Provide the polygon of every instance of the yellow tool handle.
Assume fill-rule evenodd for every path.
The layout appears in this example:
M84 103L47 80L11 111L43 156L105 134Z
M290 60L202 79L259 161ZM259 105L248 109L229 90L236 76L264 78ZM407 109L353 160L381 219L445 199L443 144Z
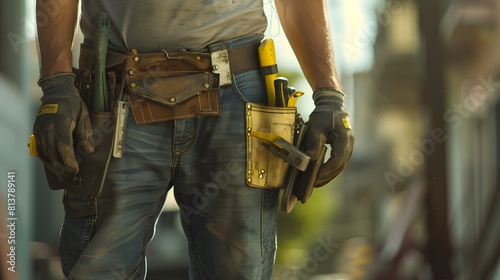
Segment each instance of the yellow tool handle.
M287 107L296 107L296 103L298 98L303 95L304 95L304 92L302 91L295 91L295 92L291 94L287 104Z
M276 103L275 91L274 86L274 81L277 77L277 67L275 51L274 42L272 39L264 39L261 43L258 49L260 64L263 69L265 74L265 78L266 88L268 96L268 105L274 107Z
M30 137L28 145L30 151L30 155L33 156L38 156L36 145L36 139L34 135L30 135Z

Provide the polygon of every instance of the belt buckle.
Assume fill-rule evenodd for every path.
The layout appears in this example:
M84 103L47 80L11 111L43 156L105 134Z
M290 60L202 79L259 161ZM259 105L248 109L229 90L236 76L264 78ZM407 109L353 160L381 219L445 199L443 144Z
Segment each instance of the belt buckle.
M231 74L229 62L229 57L227 49L223 48L225 49L220 49L211 51L212 72L219 75L219 86L225 86L231 84Z

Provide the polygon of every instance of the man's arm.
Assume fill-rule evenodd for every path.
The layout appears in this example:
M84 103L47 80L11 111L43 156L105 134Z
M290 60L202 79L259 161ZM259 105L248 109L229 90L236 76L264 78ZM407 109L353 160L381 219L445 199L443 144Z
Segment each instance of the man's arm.
M326 4L324 0L275 0L276 7L285 33L295 53L307 80L314 90L325 87L330 87L340 89L340 84L336 70L331 33L327 15Z
M352 154L354 141L354 135L349 123L349 115L344 106L344 97L336 70L331 33L328 20L325 0L275 0L276 5L283 28L301 66L303 72L314 92L312 96L316 107L309 117L305 142L306 153L311 156L311 160L315 161L320 159L320 155L324 145L328 144L332 147L330 157L320 168L314 182L314 187L319 187L325 185L343 171Z
M94 148L92 129L87 109L81 98L75 85L75 76L72 71L72 55L71 51L75 30L78 8L78 0L37 0L36 7L38 37L41 60L41 78L38 83L43 92L42 103L33 127L33 133L38 141L36 145L39 157L44 163L46 167L59 177L67 174L76 176L79 172L79 166L74 153L74 146L82 147L83 152L88 154L94 152Z
M44 77L61 72L72 73L72 57L71 50L76 26L78 7L78 0L36 0L36 7L37 29L41 60L41 76Z

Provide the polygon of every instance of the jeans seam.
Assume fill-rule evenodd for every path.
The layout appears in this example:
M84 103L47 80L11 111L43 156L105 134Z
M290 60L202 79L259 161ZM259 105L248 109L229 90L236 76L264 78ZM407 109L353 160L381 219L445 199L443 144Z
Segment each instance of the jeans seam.
M160 211L161 211L162 205L159 201L163 200L166 195L166 193L169 188L165 187L166 191L160 197L157 201L156 207L149 217L148 216L148 221L145 229L142 241L142 251L141 253L142 257L140 263L138 264L136 268L126 279L135 279L130 277L135 277L140 274L139 272L143 270L145 259L146 253L146 249L148 242L148 236L149 236L154 224L153 220L155 220L154 217L157 216Z
M263 272L265 257L265 250L263 240L264 240L265 232L266 229L264 228L265 224L266 219L267 220L265 208L266 204L266 196L267 192L263 189L261 192L262 201L261 199L261 221L260 242L261 257L260 260L260 268L259 279L260 279Z
M83 247L83 251L89 245L92 235L93 230L96 226L96 217L91 218L93 219L85 218L86 222L85 230L82 239L81 239ZM63 240L61 240L61 246L65 253L59 257L67 264L73 268L77 262L79 260L73 260L74 256L71 253L71 251ZM74 276L70 275L68 279L75 279Z
M189 221L186 221L186 225L187 229L186 234L186 238L188 242L191 254L192 254L194 261L194 265L193 272L194 280L208 280L210 279L203 270L200 265L201 262L195 249L194 250L195 246L193 239L192 227ZM202 274L200 276L204 278L202 279L198 278L198 274ZM183 208L180 204L181 211L183 211Z
M182 121L191 121L192 125L193 131L189 138L189 142L182 144L182 141L177 141L176 137L177 131L176 133L177 119L174 123L173 142L172 148L173 160L173 168L175 169L179 164L180 159L179 157L183 155L194 145L196 138L198 134L197 130L198 124L197 126L198 118L196 117L194 118ZM176 148L179 146L180 149ZM184 137L181 139L185 139Z

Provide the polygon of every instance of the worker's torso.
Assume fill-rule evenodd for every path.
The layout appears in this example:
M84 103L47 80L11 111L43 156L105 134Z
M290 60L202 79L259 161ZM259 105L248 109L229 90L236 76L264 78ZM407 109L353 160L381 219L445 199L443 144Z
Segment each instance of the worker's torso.
M161 50L177 50L185 48L189 50L200 50L212 43L252 34L263 34L267 26L267 21L264 13L262 0L141 0L82 0L82 11L81 28L85 37L92 37L92 19L95 14L101 11L106 12L110 18L111 24L109 31L109 43L117 48L126 49L136 48L141 52L151 52Z

